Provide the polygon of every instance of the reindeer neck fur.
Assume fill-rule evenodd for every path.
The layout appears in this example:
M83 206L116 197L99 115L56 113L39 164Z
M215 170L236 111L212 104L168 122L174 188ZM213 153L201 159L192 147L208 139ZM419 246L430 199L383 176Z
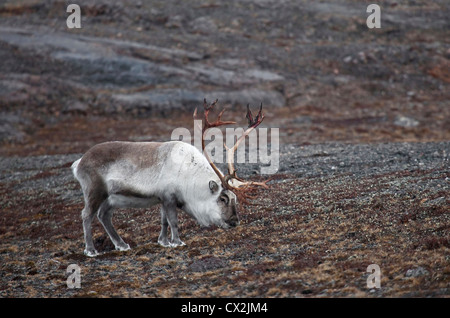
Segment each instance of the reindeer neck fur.
M183 201L185 211L196 219L202 225L206 226L212 224L217 224L221 222L220 210L215 211L216 204L220 191L216 194L212 194L209 188L209 181L214 180L222 190L219 178L211 167L209 163L204 156L198 149L191 145L183 142L167 142L173 146L166 167L168 169L178 169L172 172L171 177L175 178L174 182L178 184L179 195L178 199Z

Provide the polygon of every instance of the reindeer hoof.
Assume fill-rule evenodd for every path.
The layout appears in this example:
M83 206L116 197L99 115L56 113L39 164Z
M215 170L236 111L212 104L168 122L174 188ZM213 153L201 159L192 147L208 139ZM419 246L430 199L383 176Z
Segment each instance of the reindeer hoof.
M116 250L122 251L126 251L131 250L130 246L127 244L123 245L125 246L118 246L114 247L116 248Z
M84 254L89 257L95 257L99 255L99 253L94 249L92 250L84 250Z
M170 244L169 242L166 238L166 240L158 240L158 244L164 247L169 247L171 246L171 242Z
M170 247L172 247L185 246L186 244L184 242L180 241L176 242L174 242L170 243Z

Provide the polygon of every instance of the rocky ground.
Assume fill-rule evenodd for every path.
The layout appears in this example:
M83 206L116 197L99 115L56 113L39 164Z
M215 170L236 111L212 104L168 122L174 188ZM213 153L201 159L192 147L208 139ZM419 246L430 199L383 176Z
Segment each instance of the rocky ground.
M450 137L450 83L449 4L445 1L382 1L381 29L366 28L366 4L348 0L324 2L290 1L78 1L82 11L82 29L66 29L66 2L26 0L0 2L0 260L0 297L326 297L449 297L450 267L450 172L449 165ZM80 187L71 175L70 164L95 143L108 140L169 140L173 129L183 126L193 131L192 112L204 99L218 99L228 110L225 116L244 125L245 105L263 103L266 115L262 127L280 128L280 166L268 190L261 190L253 205L240 207L241 226L233 229L201 228L186 216L180 213L181 235L187 246L170 250L156 244L159 228L159 208L116 211L114 224L133 250L117 253L98 221L94 228L95 245L102 254L96 258L85 258L80 213L83 206ZM81 267L81 289L67 289L67 265L76 264ZM368 266L375 263L381 268L381 288L367 288ZM240 165L239 172L247 178L260 179L258 165Z

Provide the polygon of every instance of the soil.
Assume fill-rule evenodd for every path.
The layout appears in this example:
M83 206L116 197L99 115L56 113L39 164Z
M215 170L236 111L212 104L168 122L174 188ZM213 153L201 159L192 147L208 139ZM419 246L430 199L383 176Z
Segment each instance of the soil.
M100 1L78 2L82 10L81 29L67 29L66 1L2 1L0 12L0 297L405 297L448 297L450 293L450 102L450 80L449 5L447 1L384 1L381 6L381 29L366 28L366 4L348 0L314 2L300 1ZM187 246L166 249L156 244L160 228L159 206L148 209L120 209L114 214L115 227L132 249L123 253L116 250L98 221L94 222L94 241L100 256L91 259L85 256L80 212L84 205L81 190L70 169L72 163L94 144L109 140L166 141L177 126L193 130L192 111L204 101L219 98L218 107L228 108L223 118L234 120L244 127L247 102L256 110L261 102L266 116L261 128L279 128L280 159L278 172L269 176L260 174L259 164L239 164L239 176L257 181L271 177L270 188L258 190L251 205L240 205L240 225L234 229L202 228L185 214L179 213L181 238ZM81 288L68 289L66 268L73 263L81 268ZM380 266L380 288L368 286L371 263Z

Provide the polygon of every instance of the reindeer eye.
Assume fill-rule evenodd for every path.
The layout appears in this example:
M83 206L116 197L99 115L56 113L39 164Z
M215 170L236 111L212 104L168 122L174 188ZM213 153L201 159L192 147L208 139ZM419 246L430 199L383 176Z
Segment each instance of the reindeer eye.
M226 204L228 204L229 200L228 196L224 195L221 195L220 198L220 200Z

